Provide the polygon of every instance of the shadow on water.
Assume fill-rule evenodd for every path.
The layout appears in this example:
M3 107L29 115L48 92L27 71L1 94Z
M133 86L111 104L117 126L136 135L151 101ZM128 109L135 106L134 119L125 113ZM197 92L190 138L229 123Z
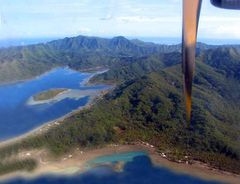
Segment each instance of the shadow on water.
M90 170L89 171L79 175L68 177L60 176L62 177L50 176L46 176L42 177L32 180L16 179L11 181L6 182L6 184L216 184L220 182L217 182L200 180L200 179L186 175L178 174L174 173L167 169L153 166L149 157L145 156L137 156L132 161L125 164L122 172L117 172L113 170L108 166L100 166Z

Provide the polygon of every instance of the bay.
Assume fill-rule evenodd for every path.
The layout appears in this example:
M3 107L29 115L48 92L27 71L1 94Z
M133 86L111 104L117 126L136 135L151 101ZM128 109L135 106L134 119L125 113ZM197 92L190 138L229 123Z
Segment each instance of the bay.
M90 78L94 74L88 73L83 73L75 71L65 67L66 68L57 68L49 72L31 80L29 80L12 84L2 85L0 87L0 142L26 133L42 125L47 122L54 120L63 116L79 108L84 106L88 103L89 99L88 95L71 98L71 95L68 99L67 97L59 101L54 101L54 102L35 105L30 105L26 102L34 95L47 90L51 89L64 88L74 90L102 90L108 87L103 85L93 86L85 86L83 82Z

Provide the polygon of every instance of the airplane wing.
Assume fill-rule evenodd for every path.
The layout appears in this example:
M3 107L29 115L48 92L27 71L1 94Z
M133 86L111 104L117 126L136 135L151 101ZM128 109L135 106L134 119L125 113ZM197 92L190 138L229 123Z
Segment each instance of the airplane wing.
M240 0L211 0L211 3L215 6L221 8L228 9L232 9L239 10L240 8Z

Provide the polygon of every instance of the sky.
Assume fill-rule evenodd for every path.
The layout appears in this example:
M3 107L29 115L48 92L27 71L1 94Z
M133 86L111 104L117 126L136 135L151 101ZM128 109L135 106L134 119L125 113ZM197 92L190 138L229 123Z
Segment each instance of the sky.
M60 37L82 35L110 37L120 35L131 37L181 37L182 13L182 0L0 0L0 39L19 38L27 38ZM214 7L210 4L210 0L203 0L201 16L199 26L199 38L226 39L240 39L240 11L219 9Z

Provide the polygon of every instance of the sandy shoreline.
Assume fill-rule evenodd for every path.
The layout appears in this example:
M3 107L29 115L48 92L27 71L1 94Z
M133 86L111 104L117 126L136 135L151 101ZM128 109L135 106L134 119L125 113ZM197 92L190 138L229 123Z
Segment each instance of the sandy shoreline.
M24 152L19 155L22 158L36 158L38 162L38 167L34 171L30 173L24 172L19 172L13 173L6 175L0 177L0 181L11 179L17 177L22 177L26 179L30 179L44 175L56 175L67 176L72 175L79 174L86 171L86 162L87 162L100 156L135 151L143 151L148 153L154 165L167 168L176 173L181 174L185 174L200 178L204 180L225 182L227 183L238 184L240 180L240 176L225 172L217 170L212 170L207 166L200 163L195 163L191 165L180 163L173 162L166 159L162 157L156 152L155 148L151 147L139 143L132 145L109 145L103 148L93 149L89 150L76 148L75 150L68 154L60 158L53 158L44 150L35 150L28 152Z

